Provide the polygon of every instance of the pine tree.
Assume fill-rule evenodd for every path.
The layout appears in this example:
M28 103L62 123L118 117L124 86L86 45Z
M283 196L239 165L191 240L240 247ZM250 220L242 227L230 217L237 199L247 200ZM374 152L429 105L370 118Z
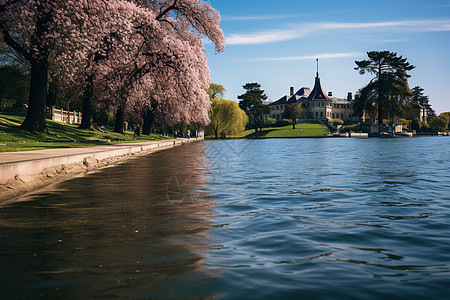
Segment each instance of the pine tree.
M402 108L399 99L411 94L407 80L410 76L407 72L416 67L407 62L407 58L401 56L397 56L397 53L388 51L372 51L367 53L369 60L355 61L358 66L354 68L362 75L367 73L376 75L367 85L360 90L359 96L355 104L355 111L361 115L364 110L370 109L374 102L378 112L378 124L383 124L383 115L387 113L393 113L397 114L401 112Z

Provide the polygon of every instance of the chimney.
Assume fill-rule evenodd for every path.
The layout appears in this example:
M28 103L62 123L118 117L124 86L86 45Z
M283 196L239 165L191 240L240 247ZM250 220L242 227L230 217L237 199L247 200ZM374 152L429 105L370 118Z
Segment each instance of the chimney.
M353 92L348 92L347 100L350 101L352 101L353 98L352 93Z
M333 95L333 94L330 90L328 93L329 98L330 97L334 96Z
M294 87L290 87L290 96L293 96L294 94Z

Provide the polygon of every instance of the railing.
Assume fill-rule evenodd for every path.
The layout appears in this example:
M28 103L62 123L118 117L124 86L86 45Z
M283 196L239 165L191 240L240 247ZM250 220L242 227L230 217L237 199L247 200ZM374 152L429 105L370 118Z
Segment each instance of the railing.
M58 109L53 107L47 109L47 113L46 118L55 121L63 122L71 124L81 124L82 114L81 112L69 111L62 109Z

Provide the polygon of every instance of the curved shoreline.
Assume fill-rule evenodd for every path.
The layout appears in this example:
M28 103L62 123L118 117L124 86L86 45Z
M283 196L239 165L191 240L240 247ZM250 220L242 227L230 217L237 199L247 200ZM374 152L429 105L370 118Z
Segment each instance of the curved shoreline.
M120 163L126 160L159 151L182 145L186 143L198 141L195 139L172 139L160 141L131 144L122 144L110 146L98 146L78 148L58 149L3 153L0 157L0 203L3 204L14 201L19 197L23 195L37 190L53 183L71 179L76 176L85 174L91 171L98 170L105 167Z

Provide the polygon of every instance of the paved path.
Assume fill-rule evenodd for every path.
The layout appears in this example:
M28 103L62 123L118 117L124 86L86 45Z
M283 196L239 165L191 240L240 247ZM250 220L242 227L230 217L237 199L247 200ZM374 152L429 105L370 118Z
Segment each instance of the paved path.
M61 148L30 151L10 152L0 152L0 184L3 184L18 174L29 175L39 174L44 168L77 162L83 162L84 158L91 157L100 160L111 157L140 152L159 148L163 148L180 145L187 142L195 141L195 139L170 139L166 140L147 142L110 145L91 146L76 148Z

